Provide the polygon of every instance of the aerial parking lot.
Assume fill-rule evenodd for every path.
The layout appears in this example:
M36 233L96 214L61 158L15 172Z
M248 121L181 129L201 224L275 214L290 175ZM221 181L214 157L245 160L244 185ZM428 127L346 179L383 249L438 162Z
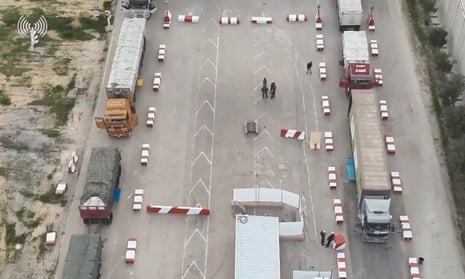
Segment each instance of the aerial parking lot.
M345 234L348 278L409 278L408 257L423 257L425 262L420 269L424 278L464 278L459 241L456 235L427 116L429 112L416 68L416 59L409 43L408 22L403 13L401 1L362 2L364 20L361 30L367 32L368 40L378 40L379 55L370 58L372 64L383 71L383 85L375 89L380 100L386 100L389 107L389 118L382 123L382 133L394 135L396 155L386 155L388 170L401 172L403 194L392 195L391 206L393 229L387 244L368 244L361 241L358 215L356 185L348 180L345 160L352 155L348 115L349 99L338 81L343 74L342 60L342 34L338 29L336 1L321 1L322 30L315 30L317 2L287 1L159 1L157 11L146 23L146 48L140 75L143 81L137 89L136 109L140 124L128 138L114 139L103 130L92 128L84 157L87 161L92 147L112 146L120 149L122 158L121 197L113 207L112 225L84 225L77 211L88 165L84 162L69 217L64 242L73 234L99 233L103 236L102 278L176 278L180 279L233 278L235 271L235 219L232 201L233 189L259 187L280 189L300 195L304 223L304 240L280 240L280 278L291 279L293 270L336 270L336 251L321 246L319 232L323 230ZM108 57L106 73L95 114L103 116L105 109L105 88L124 13L118 11ZM148 204L155 206L199 207L209 210L209 215L161 214L145 211ZM413 233L413 240L403 240L399 218L408 214ZM344 222L337 225L334 214L333 199L342 200ZM129 239L137 239L134 262L124 263ZM276 96L263 98L263 78L276 84ZM143 189L143 205L140 211L133 211L135 189ZM365 20L369 18L370 4L374 6L376 31L369 31ZM310 149L312 132L322 133L320 150ZM337 174L337 185L331 189L328 184L328 167L334 167ZM325 151L324 131L332 132L334 151ZM256 120L258 133L244 134L244 122ZM142 144L150 144L147 166L140 163ZM150 106L156 108L154 127L145 126ZM166 9L173 15L170 29L163 29L163 14ZM287 20L288 14L304 14L306 20L294 23ZM219 24L222 17L239 17L239 24ZM198 16L198 22L178 22L179 15ZM159 90L153 91L154 73L161 73ZM165 45L165 58L159 62L160 45ZM270 215L275 212L261 208L254 213ZM321 78L320 63L324 63L326 76ZM57 279L64 266L61 258L57 271ZM312 73L306 73L308 61L312 61ZM61 250L64 259L67 249L66 243ZM330 106L330 112L324 111L324 106ZM323 39L323 48L316 40Z

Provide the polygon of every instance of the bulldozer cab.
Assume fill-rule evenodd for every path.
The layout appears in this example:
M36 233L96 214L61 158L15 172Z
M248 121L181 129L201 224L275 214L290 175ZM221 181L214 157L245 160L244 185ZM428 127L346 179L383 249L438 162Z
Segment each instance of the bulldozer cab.
M103 117L95 117L95 121L97 128L102 129L106 129L108 125L107 124Z

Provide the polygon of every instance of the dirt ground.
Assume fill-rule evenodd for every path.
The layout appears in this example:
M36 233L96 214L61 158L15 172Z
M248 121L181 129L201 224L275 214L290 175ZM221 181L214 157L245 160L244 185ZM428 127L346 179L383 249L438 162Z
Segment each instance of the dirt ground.
M61 179L69 183L70 190L65 194L65 200L71 201L77 174L68 174L67 165L74 150L81 154L86 141L86 137L93 121L92 117L94 105L100 84L104 60L105 39L95 39L88 41L59 42L56 57L65 57L70 60L68 74L59 76L53 69L54 58L35 56L34 61L24 61L30 70L17 77L8 77L0 73L0 88L11 98L11 105L0 106L0 278L51 278L57 262L59 249L42 245L47 228L58 232L58 237L63 231L68 209L67 205L44 203L36 198L47 192ZM68 125L60 128L60 137L45 136L42 129L53 129L55 124L54 116L47 107L30 105L30 102L41 98L45 84L67 86L75 73L77 92L75 106L69 117ZM40 7L45 10L50 9L71 16L86 15L95 6L102 7L103 0L61 0L45 1L19 0L1 0L0 10L13 7L20 8L25 14L33 8ZM25 242L17 249L11 244L7 246L6 238L12 236L11 231L7 233L7 224L15 224L15 236L26 235ZM21 85L21 80L30 80L26 86ZM40 43L36 51L40 53Z

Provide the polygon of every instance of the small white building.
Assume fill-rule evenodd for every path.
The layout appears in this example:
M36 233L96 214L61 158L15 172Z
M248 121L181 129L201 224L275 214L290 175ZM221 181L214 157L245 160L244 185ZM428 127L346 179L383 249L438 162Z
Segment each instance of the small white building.
M235 251L235 279L280 279L280 260L279 237L279 222L278 217L245 215L236 215L236 228Z

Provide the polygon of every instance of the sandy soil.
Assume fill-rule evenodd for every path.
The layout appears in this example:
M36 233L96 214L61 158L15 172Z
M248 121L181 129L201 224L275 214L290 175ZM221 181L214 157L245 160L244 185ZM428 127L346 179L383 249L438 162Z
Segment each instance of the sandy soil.
M47 230L52 228L60 234L63 230L68 210L67 206L48 204L35 200L29 195L24 193L41 194L47 192L58 180L64 180L69 183L70 190L65 195L67 200L71 200L77 174L67 174L67 164L74 149L81 155L92 120L94 103L100 85L105 45L105 40L96 40L61 43L56 53L57 57L71 59L68 75L58 75L53 71L54 59L37 57L26 65L31 69L20 77L7 77L0 74L0 88L10 96L12 105L0 107L0 168L4 171L0 173L0 234L0 278L50 278L57 262L59 249L38 247L44 242L44 235ZM40 99L45 84L66 86L76 72L76 81L77 95L74 110L70 116L68 125L62 128L60 137L56 138L46 136L40 130L54 127L54 117L46 107L28 105L31 101ZM52 9L71 16L88 14L91 9L96 6L101 7L103 0L32 1L24 0L1 0L0 10L9 7L19 7L25 12L39 6L48 11ZM17 251L5 245L6 223L16 223L16 235L27 234L25 244ZM23 207L32 213L26 218L19 213ZM37 226L27 226L27 221L39 221ZM5 138L14 144L16 148L5 145ZM29 80L27 87L21 86L22 80ZM22 150L16 146L23 146Z

